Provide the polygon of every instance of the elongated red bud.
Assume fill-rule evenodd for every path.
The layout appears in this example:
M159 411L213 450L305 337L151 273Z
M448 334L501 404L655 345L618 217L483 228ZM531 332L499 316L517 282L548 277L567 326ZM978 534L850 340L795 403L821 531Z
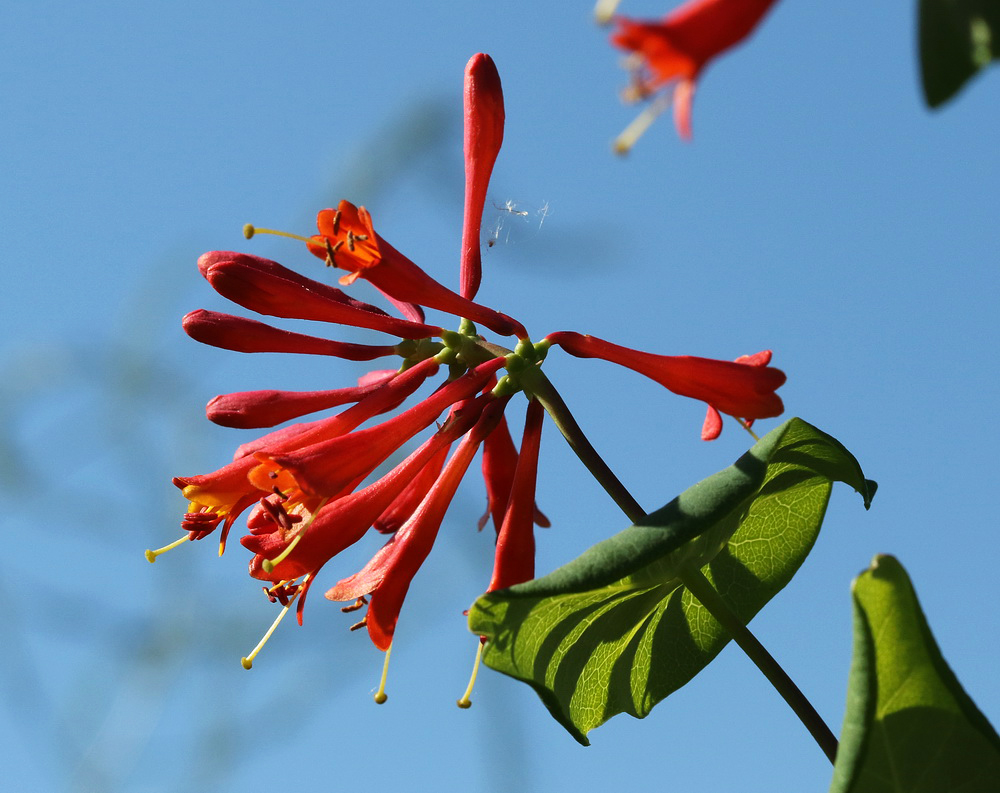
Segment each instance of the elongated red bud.
M470 299L474 298L481 283L481 260L480 237L482 217L490 177L503 140L505 114L501 81L493 60L486 54L480 53L473 56L466 66L464 89L464 129L465 195L461 257L461 296Z
M538 400L530 400L526 415L524 432L508 505L502 526L498 535L493 575L488 591L493 591L527 581L534 577L535 548L533 529L535 510L535 491L539 450L544 411Z
M196 310L185 316L182 321L183 328L190 337L205 344L243 353L274 352L324 355L359 361L364 361L395 354L395 347L386 345L379 346L344 343L282 330L251 319L205 310Z
M366 387L355 387L323 391L301 392L266 390L234 393L216 396L206 405L206 413L209 420L221 426L245 429L272 427L285 421L329 408L358 401L382 385L380 381Z
M349 297L337 288L306 278L271 261L238 253L234 259L216 262L207 267L205 275L217 292L244 307L262 314L279 317L322 321L375 330L406 338L416 339L425 338L441 333L439 328L392 317L375 307Z

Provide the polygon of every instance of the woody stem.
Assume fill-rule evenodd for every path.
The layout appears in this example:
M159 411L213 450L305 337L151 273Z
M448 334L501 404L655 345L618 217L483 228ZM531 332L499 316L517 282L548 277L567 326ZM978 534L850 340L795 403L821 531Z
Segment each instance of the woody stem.
M838 743L835 736L806 697L777 662L757 639L700 570L687 568L678 573L680 581L711 615L719 622L783 698L813 737L831 763L835 762ZM555 388L540 372L531 379L530 387L533 394L543 406L578 457L629 519L635 524L640 523L647 517L646 513L600 456L586 437Z

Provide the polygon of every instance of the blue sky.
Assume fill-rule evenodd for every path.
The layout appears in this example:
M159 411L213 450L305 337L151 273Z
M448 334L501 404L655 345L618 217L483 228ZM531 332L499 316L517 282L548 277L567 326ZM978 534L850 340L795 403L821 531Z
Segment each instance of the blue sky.
M193 266L206 249L245 249L305 270L316 260L290 241L241 238L244 222L309 234L316 210L343 198L369 206L381 235L446 283L456 284L461 221L461 87L464 64L478 50L492 54L503 80L508 125L486 208L483 301L519 318L535 336L574 329L654 352L730 358L770 347L790 379L782 391L787 409L841 439L881 487L870 513L847 488L837 487L819 543L799 574L751 625L838 732L851 645L849 582L877 552L895 553L909 570L945 656L987 717L999 718L995 478L997 372L997 204L1000 77L988 72L939 113L924 109L917 84L914 5L779 3L750 43L709 67L694 103L694 143L684 145L664 117L624 160L610 154L609 143L635 113L616 98L627 79L585 4L98 2L11 4L0 19L0 248L4 265L2 446L8 487L3 572L10 649L0 660L0 733L11 787L38 790L246 790L263 784L544 790L672 783L749 791L824 789L831 773L825 759L756 670L733 647L643 722L619 716L578 747L525 687L486 670L469 712L456 709L475 650L460 613L489 581L489 537L474 532L483 494L470 476L402 613L386 707L370 703L382 659L331 605L313 596L303 628L284 624L250 674L238 665L273 617L235 544L220 562L209 547L182 547L150 568L141 551L173 539L183 505L168 479L218 467L244 436L206 423L202 404L216 393L255 388L334 388L362 372L355 364L241 356L199 346L180 332L179 318L196 307L226 310ZM649 510L738 457L748 442L732 425L711 445L697 440L703 409L621 369L553 354L546 366L591 439ZM539 537L539 572L552 569L627 524L548 426L543 439L538 501L555 524ZM327 577L351 573L379 544L373 538ZM626 1L622 13L656 17L670 5Z

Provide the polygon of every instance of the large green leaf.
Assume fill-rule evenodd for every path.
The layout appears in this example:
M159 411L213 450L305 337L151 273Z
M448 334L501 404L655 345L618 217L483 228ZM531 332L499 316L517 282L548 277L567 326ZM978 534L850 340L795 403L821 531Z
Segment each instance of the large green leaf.
M470 612L470 629L488 638L483 657L488 666L531 684L555 718L585 745L587 732L620 712L643 718L655 704L689 681L719 653L730 637L677 579L682 570L701 568L739 618L747 623L792 577L815 542L834 480L852 485L869 505L876 484L865 480L857 461L838 441L799 419L791 419L766 436L730 467L695 485L641 522L594 547L548 576L480 597Z
M1000 58L1000 2L996 0L920 0L919 15L919 38L922 81L925 97L929 106L937 107L955 95L970 78L993 60Z
M854 653L850 675L847 706L831 791L837 793L995 793L1000 789L1000 737L962 688L942 656L922 612L908 576L898 561L891 556L879 556L854 583Z

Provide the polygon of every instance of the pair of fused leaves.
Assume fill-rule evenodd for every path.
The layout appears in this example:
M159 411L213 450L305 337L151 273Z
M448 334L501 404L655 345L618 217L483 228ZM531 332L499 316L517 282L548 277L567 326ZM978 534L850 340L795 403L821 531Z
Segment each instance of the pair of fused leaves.
M958 93L967 81L992 61L1000 58L1000 4L995 0L919 0L919 41L922 83L928 106L937 107Z
M955 790L964 793L994 793L1000 789L1000 737L961 687L941 655L923 615L909 579L897 559L881 555L854 583L854 650L844 724L830 793L941 793Z
M686 571L702 571L744 625L790 580L815 543L834 481L844 481L860 493L869 506L876 484L865 479L857 461L838 441L799 419L791 419L765 436L732 466L693 486L659 510L547 576L478 598L469 616L471 630L487 637L483 660L488 666L531 684L554 717L585 745L588 732L620 712L643 718L653 706L694 677L720 652L731 637L681 583Z

